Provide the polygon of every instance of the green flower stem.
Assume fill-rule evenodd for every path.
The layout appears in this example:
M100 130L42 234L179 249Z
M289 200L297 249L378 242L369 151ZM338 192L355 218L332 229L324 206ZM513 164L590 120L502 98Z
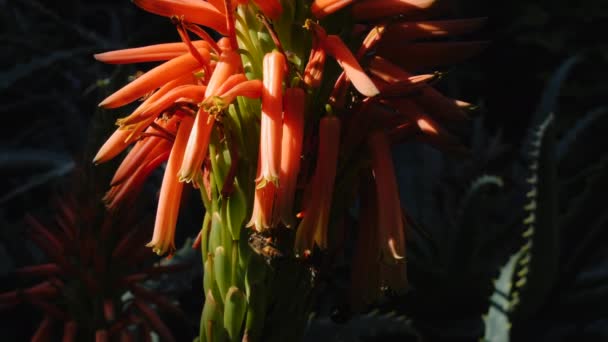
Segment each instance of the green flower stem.
M203 222L201 232L201 249L203 265L205 262L207 257L208 251L208 244L209 234L211 227L211 216L210 211L206 211Z

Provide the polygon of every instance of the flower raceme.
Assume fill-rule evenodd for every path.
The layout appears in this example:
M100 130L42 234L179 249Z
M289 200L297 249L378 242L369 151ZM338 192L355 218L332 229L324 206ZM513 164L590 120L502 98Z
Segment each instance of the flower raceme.
M345 222L346 210L358 202L370 206L360 211L357 245L353 264L370 271L369 281L359 283L352 292L361 294L364 306L380 296L379 287L402 289L406 286L405 226L390 151L392 145L415 140L450 152L466 150L450 132L451 124L467 121L470 104L444 96L432 86L442 75L436 68L460 61L480 51L484 43L455 40L481 27L483 19L435 20L440 9L433 0L321 0L309 1L267 0L133 0L137 7L171 19L182 41L96 54L99 61L115 64L149 62L161 63L100 102L103 108L118 108L142 98L141 103L127 116L117 121L118 127L94 158L95 163L103 163L129 149L114 178L104 201L114 209L131 201L151 172L166 160L153 236L149 244L157 254L171 253L181 194L187 182L200 189L207 212L198 242L205 254L207 289L217 305L204 309L207 341L222 334L220 316L225 318L223 326L232 338L244 326L246 337L252 330L241 320L253 310L253 304L235 316L211 315L218 308L226 309L226 294L216 289L238 288L231 293L245 293L243 281L248 267L233 246L245 234L262 234L272 240L284 227L295 229L292 256L304 258L317 251L332 252L332 246L339 245L336 222ZM326 21L342 19L335 12L350 14L338 31L323 26ZM203 26L222 36L216 42ZM360 183L367 189L358 195L354 190ZM216 256L218 246L224 251Z

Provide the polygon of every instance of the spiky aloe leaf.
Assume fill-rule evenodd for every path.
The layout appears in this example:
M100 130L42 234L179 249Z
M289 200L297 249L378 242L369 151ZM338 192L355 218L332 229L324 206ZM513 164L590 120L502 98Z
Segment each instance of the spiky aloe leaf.
M571 69L578 61L580 57L576 56L565 61L553 76L544 92L538 109L533 119L531 131L527 138L526 151L528 162L528 176L526 180L528 188L526 195L525 214L523 221L524 231L522 235L524 240L519 252L519 257L516 263L512 280L513 286L510 296L510 304L511 316L514 321L521 321L530 317L541 307L545 304L558 276L559 244L559 233L557 217L557 185L555 147L555 112L560 87Z
M511 328L511 324L509 317L510 306L509 297L512 287L511 281L513 277L515 267L521 253L518 251L510 257L508 261L501 269L498 278L494 280L494 291L489 299L490 305L487 314L482 317L484 322L485 332L482 341L493 342L509 342L509 333Z

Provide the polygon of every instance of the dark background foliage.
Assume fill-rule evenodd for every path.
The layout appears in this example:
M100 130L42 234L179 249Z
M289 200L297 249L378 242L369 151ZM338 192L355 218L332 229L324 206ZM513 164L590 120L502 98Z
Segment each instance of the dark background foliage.
M0 292L12 288L10 273L14 268L42 261L42 257L25 239L23 218L27 213L37 216L49 215L52 208L49 204L54 195L74 188L69 179L74 166L89 165L96 150L110 133L115 119L125 114L126 110L103 111L96 107L99 101L122 84L140 68L145 69L150 66L108 66L94 61L92 54L109 50L175 40L179 38L168 20L142 11L126 0L102 1L80 1L0 0L0 43L2 47L0 75L0 115L3 124L0 139L0 256ZM443 230L432 227L449 225L451 203L457 201L474 178L484 173L501 175L513 193L487 203L480 216L504 243L487 252L487 265L478 268L494 273L517 245L517 234L510 236L509 231L523 215L518 210L523 203L517 192L520 175L512 166L519 155L524 136L548 78L565 59L576 54L585 55L563 84L558 101L562 120L557 134L563 134L585 113L607 104L608 46L605 33L608 28L608 2L595 0L521 0L501 1L459 0L452 15L458 17L488 17L488 23L478 38L491 41L486 50L464 64L451 67L439 86L449 95L479 105L479 116L463 134L466 145L477 148L472 160L452 160L439 155L432 148L399 147L395 155L405 204L417 222L445 247L460 241L456 235L435 236ZM410 307L427 307L426 311L412 312L397 300L386 307L421 318L418 328L433 338L470 337L480 333L479 317L486 309L491 284L483 287L486 273L479 271L481 281L473 282L468 277L454 281L452 290L445 292L445 284L421 294ZM196 233L202 219L198 196L186 193L191 199L180 217L178 244ZM2 329L11 329L20 324L30 331L40 316L22 312L11 319L3 313ZM579 148L579 162L585 165L593 162L593 155L599 155L598 142L591 139ZM143 207L153 210L159 177L149 182ZM96 179L107 179L116 163L96 167ZM320 336L322 325L308 335L323 340L333 340L336 331ZM442 198L447 212L439 216L431 204ZM535 333L541 336L551 330L551 322L543 321ZM605 270L606 254L591 263ZM197 305L188 304L187 311L198 316ZM366 324L375 327L374 321L363 320L357 329ZM438 292L436 299L424 296ZM604 323L599 329L608 330Z

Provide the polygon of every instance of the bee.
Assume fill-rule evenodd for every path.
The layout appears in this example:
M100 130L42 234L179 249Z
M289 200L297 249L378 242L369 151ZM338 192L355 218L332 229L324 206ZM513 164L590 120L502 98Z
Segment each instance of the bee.
M255 253L263 257L268 264L274 260L284 258L284 253L280 251L274 242L274 239L271 237L262 235L261 233L254 232L250 236L248 241L249 245Z

